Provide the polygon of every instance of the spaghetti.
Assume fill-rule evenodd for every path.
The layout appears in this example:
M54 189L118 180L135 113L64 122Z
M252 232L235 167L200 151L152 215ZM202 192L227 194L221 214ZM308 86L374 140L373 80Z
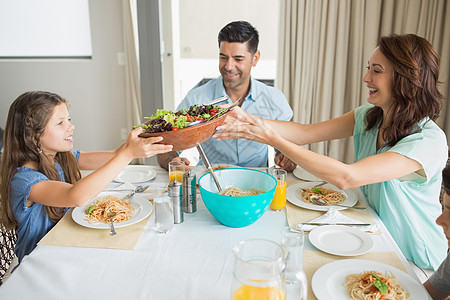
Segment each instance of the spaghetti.
M234 187L229 187L219 193L221 195L237 197L251 196L261 194L265 192L266 191L251 189L247 191Z
M338 191L331 189L320 187L310 188L312 189L305 188L301 188L300 190L302 198L303 201L307 203L316 204L312 201L311 197L313 196L322 199L327 202L327 204L331 205L340 204L345 201L346 197L346 195Z
M346 277L346 284L345 284L348 294L352 299L359 300L386 300L391 299L406 300L411 299L411 294L404 289L398 282L395 276L388 270L385 275L376 271L368 271L357 274L351 274Z
M99 198L92 203L86 210L87 217L84 219L90 223L109 223L110 218L107 216L108 212L113 212L117 214L112 218L113 222L118 223L126 221L132 218L130 213L134 211L134 207L128 202L120 198L113 196L105 196Z

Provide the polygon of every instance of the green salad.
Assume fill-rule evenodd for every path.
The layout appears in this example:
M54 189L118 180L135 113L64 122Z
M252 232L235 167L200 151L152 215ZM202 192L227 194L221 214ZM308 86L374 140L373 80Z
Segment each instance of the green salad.
M187 109L182 109L176 112L166 110L158 109L156 114L145 118L151 120L146 124L142 124L138 126L134 126L133 128L141 127L145 129L145 133L152 133L173 131L185 128L190 124L196 121L207 121L217 114L224 114L226 110L221 108L217 105L195 105Z

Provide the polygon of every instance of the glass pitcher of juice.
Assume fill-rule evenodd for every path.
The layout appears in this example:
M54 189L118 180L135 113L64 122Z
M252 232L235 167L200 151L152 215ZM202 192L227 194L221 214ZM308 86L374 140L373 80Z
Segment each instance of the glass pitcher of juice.
M287 254L286 250L278 244L272 241L260 239L253 239L243 241L234 246L233 251L235 256L235 260L230 300L286 300L286 289L284 281L284 271Z
M285 170L279 169L274 169L272 172L272 176L274 176L277 181L277 185L275 191L273 199L270 205L270 208L274 210L280 210L284 208L286 204L286 191L287 187L286 180L287 173Z

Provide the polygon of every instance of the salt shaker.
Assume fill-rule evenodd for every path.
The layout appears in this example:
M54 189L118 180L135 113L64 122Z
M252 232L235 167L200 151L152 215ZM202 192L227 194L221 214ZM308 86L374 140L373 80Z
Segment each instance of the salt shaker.
M191 173L192 172L188 171L183 174L182 181L182 190L183 208L183 212L188 213L192 213L196 211L197 210L196 201L196 175Z
M174 224L174 219L173 215L172 202L170 197L166 194L158 197L154 198L155 210L155 220L156 230L160 233L165 233L169 232L172 228Z
M183 211L182 206L182 184L175 180L171 182L170 182L168 186L169 196L171 199L173 207L173 211L174 223L177 224L182 223L184 219Z

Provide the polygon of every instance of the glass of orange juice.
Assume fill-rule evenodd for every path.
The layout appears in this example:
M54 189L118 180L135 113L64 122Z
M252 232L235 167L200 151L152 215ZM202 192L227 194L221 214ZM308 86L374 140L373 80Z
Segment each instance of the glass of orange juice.
M175 160L176 161L170 161L169 164L169 182L171 182L175 180L181 183L182 183L182 177L185 172L185 164L183 161L179 161Z
M287 172L285 170L279 169L274 169L272 172L272 176L274 176L277 181L277 185L273 199L270 206L272 210L281 210L285 207L286 203L286 190L287 186L286 181Z

